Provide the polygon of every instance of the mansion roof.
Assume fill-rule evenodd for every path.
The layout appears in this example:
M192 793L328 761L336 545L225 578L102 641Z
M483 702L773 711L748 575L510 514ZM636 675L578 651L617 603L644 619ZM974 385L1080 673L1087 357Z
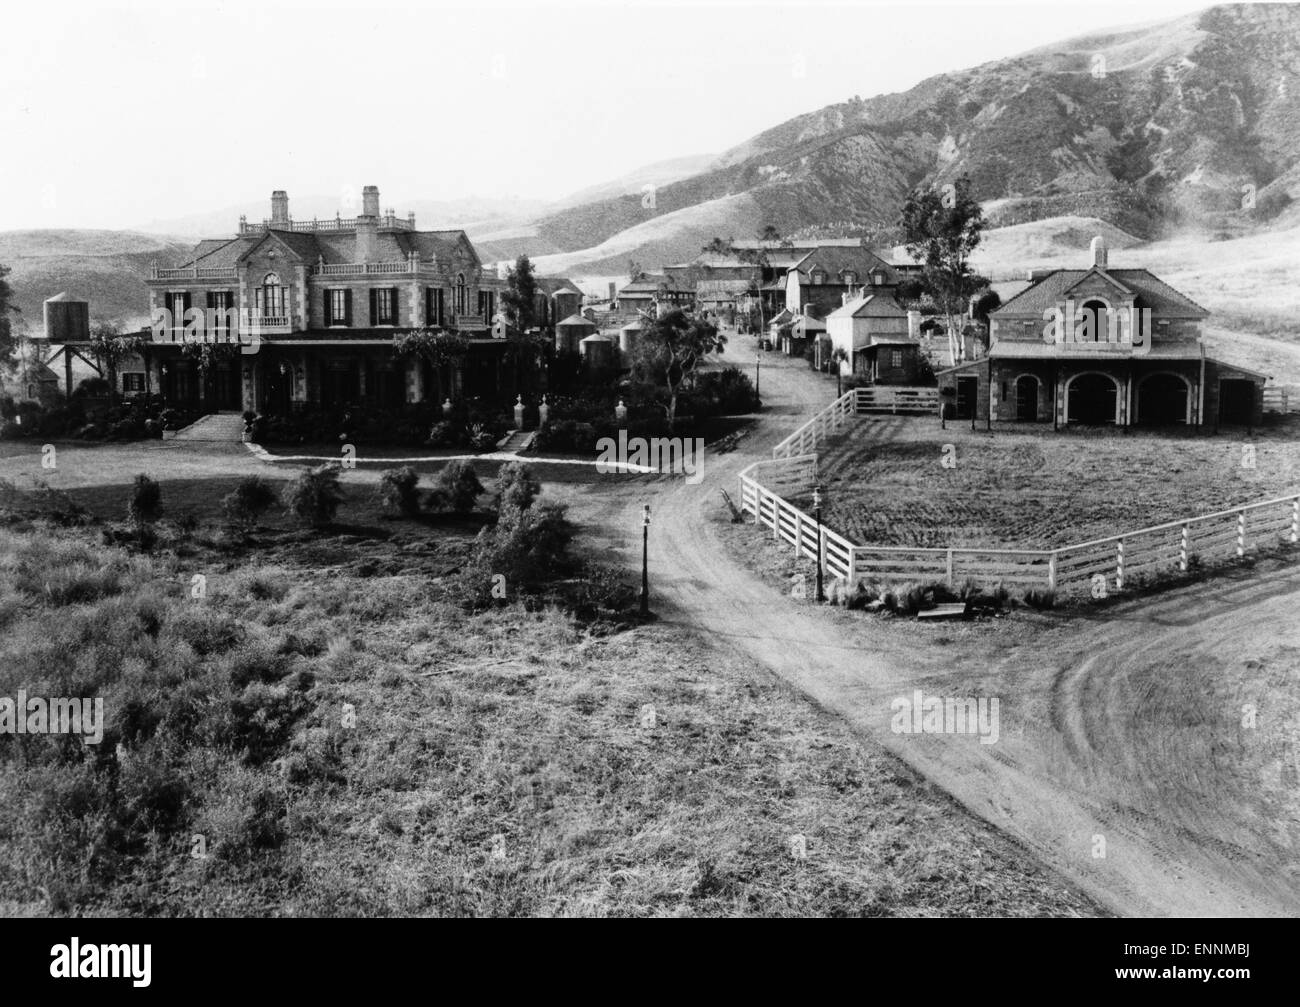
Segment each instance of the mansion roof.
M248 253L265 241L279 241L305 264L314 265L323 260L327 265L356 262L356 235L351 231L311 232L271 229L226 239L203 239L195 248L183 267L234 267ZM450 260L459 248L473 249L464 230L423 231L379 230L374 237L373 261L403 261L409 259L413 251L422 260Z

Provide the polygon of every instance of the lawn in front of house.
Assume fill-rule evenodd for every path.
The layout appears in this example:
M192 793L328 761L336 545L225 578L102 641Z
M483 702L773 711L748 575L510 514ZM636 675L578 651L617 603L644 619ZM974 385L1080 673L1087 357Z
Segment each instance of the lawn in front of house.
M1059 547L1300 492L1300 417L1252 431L1226 429L1216 436L1185 430L1123 432L1111 429L1057 431L1026 426L988 431L950 422L944 431L933 417L864 417L850 423L839 436L818 447L825 524L860 544L941 547ZM810 510L809 494L792 501Z

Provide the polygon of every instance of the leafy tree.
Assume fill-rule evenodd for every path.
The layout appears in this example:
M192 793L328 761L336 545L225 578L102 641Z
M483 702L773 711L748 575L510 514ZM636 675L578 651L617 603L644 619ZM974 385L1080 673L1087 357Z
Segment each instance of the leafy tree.
M842 380L841 363L850 360L850 354L842 347L836 347L830 355L829 360L831 365L834 369L837 381L837 399L843 396L842 385Z
M13 292L9 283L5 278L11 271L9 267L0 265L0 374L12 373L16 368L16 359L17 341L13 335L10 313L20 313L20 309L13 303Z
M104 372L110 388L110 395L114 396L118 394L117 371L122 362L141 351L145 341L138 336L123 335L118 327L113 323L100 322L93 327L90 335L91 351L97 362Z
M987 280L972 272L969 263L969 255L980 242L985 223L981 206L971 195L971 183L967 175L939 190L931 188L912 191L904 205L899 223L907 251L923 265L922 286L946 318L953 363L961 358L958 318L964 311L971 296L987 285Z
M502 301L508 321L523 332L533 327L535 319L537 285L532 264L527 255L519 255L514 266L507 271L507 289L502 295Z
M724 256L729 256L735 254L734 243L734 239L730 237L725 239L715 236L707 243L701 247L701 252L707 255Z
M678 397L686 383L693 380L697 367L709 354L723 352L727 340L713 324L687 316L681 309L674 309L654 321L643 331L634 365L640 379L663 385L668 394L668 402L664 407L670 430L675 422Z
M644 278L647 274L642 264L633 259L629 259L627 263L627 270L629 279L629 283L633 283Z

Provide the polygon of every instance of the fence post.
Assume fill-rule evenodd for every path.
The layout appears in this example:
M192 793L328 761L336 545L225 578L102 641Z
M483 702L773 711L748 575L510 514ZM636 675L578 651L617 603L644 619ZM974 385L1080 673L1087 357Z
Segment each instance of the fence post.
M1236 548L1238 559L1244 556L1245 513L1244 509L1238 512L1237 533L1237 543Z
M1186 572L1188 565L1189 527L1189 523L1184 522L1182 527L1179 560L1179 571Z
M1123 590L1124 566L1124 542L1122 538L1117 541L1117 547L1116 590Z
M772 506L772 524L774 541L779 542L780 510L782 499L775 494L771 494L770 498Z
M951 547L947 549L946 558L946 583L950 589L953 585L953 550Z
M856 590L856 549L851 543L848 548L847 569L847 586L849 591Z
M1057 551L1053 551L1050 556L1049 560L1048 575L1048 588L1054 591L1057 585L1057 565L1058 555Z
M1300 496L1297 496L1292 503L1292 517L1290 537L1290 541L1294 544L1300 541Z
M802 511L795 509L795 537L794 552L796 559L800 556L802 549Z
M818 526L817 559L818 569L824 569L825 565L824 561L825 555L826 532L824 524Z

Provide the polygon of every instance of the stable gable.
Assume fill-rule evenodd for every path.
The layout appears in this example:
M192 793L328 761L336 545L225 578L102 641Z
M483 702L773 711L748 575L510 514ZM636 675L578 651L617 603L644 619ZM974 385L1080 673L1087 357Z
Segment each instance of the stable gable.
M1061 295L1064 300L1069 301L1081 302L1091 297L1099 297L1108 302L1112 307L1132 302L1134 295L1131 289L1099 267L1092 267L1078 280L1064 289Z

